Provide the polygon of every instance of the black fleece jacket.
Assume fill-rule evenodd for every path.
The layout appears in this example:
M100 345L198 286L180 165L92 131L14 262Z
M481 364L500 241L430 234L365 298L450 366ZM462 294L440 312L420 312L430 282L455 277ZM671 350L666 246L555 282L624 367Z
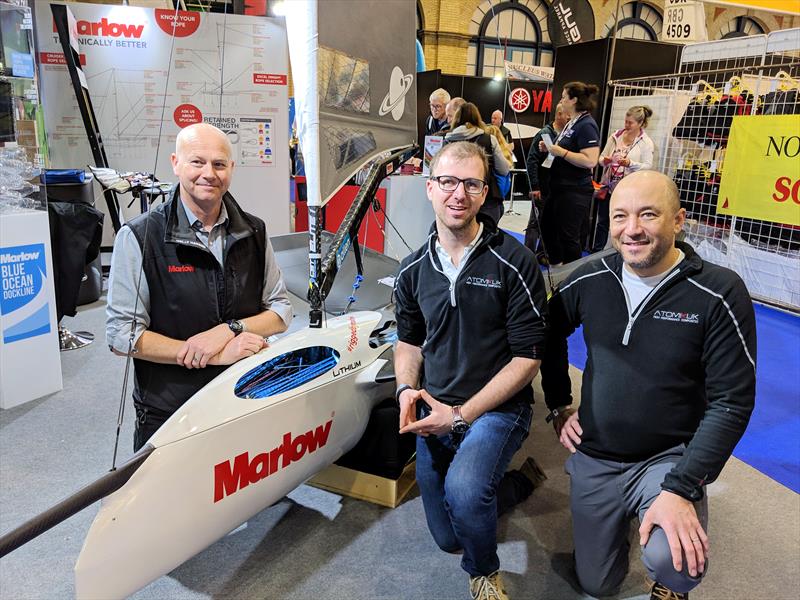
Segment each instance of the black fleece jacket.
M754 406L756 343L755 317L749 294L742 280L732 271L703 261L688 244L676 243L686 256L628 317L628 299L622 284L623 258L617 253L580 267L564 282L550 300L550 327L546 355L542 365L543 386L548 407L555 408L572 402L565 340L581 323L588 352L579 415L583 436L578 450L594 458L636 463L682 443L687 445L683 458L666 477L661 487L694 501L703 497L703 486L716 479L745 430Z
M399 341L421 347L424 360L422 385L434 398L451 405L460 405L466 402L515 357L541 359L545 337L546 294L543 279L533 255L527 248L495 226L492 220L479 214L478 218L484 225L483 235L475 248L468 256L453 286L443 271L435 248L436 232L435 223L425 245L403 260L395 285L396 318ZM507 401L532 402L532 388L528 385Z

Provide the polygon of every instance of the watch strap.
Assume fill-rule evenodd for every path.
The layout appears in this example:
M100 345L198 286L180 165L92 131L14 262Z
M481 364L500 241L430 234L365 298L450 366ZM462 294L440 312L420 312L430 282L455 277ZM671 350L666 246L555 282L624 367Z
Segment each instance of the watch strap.
M551 423L555 419L561 414L568 409L571 408L571 405L563 405L551 410L547 415L545 419L546 423Z
M234 334L235 337L247 330L243 322L239 320L233 319L226 322L230 329Z
M397 403L399 404L400 395L405 391L409 389L414 389L412 385L406 384L402 384L397 388L395 398Z

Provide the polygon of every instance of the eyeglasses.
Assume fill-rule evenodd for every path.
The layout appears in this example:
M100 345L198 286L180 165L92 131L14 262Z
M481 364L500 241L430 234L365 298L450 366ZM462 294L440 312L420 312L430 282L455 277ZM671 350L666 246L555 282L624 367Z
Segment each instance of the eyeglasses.
M437 182L441 190L447 192L453 192L457 189L459 184L463 183L465 192L471 195L477 195L481 193L486 186L486 182L476 178L471 178L461 179L457 177L444 175L445 176L434 176L429 178Z
M431 108L436 109L440 109L444 108L444 104L432 103L430 105Z

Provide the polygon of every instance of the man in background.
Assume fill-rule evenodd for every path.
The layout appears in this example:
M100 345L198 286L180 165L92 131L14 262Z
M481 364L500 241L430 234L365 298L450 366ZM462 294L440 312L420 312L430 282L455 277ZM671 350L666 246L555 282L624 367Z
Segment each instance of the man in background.
M513 147L512 135L510 131L504 124L503 117L503 113L499 110L495 110L491 116L491 124L498 128L501 132L505 139L507 143Z
M444 135L452 130L452 124L456 114L460 108L466 101L460 97L453 97L447 104L445 108L446 125L435 134L438 135Z
M441 87L432 92L429 98L430 113L425 122L425 129L424 136L434 135L444 127L447 123L445 116L445 107L451 98L449 93Z
M541 243L544 208L550 196L549 177L549 168L543 168L542 164L547 157L548 153L539 150L539 142L546 133L553 143L568 121L560 103L556 107L553 122L546 124L534 137L527 156L526 165L530 186L531 210L528 223L525 229L525 244L537 257L540 263L545 260L545 253Z

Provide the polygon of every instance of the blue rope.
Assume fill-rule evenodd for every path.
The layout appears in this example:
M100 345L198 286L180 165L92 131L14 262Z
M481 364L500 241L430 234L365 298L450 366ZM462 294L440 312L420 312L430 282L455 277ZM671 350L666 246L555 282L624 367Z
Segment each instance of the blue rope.
M234 392L239 397L253 399L266 398L298 387L332 369L339 362L339 353L332 348L316 346L293 351L274 358L250 370L238 380Z
M348 303L347 308L345 311L346 313L352 304L356 302L357 298L356 296L356 292L360 287L364 279L362 275L358 274L354 277L353 287L352 285L353 292L348 298Z

